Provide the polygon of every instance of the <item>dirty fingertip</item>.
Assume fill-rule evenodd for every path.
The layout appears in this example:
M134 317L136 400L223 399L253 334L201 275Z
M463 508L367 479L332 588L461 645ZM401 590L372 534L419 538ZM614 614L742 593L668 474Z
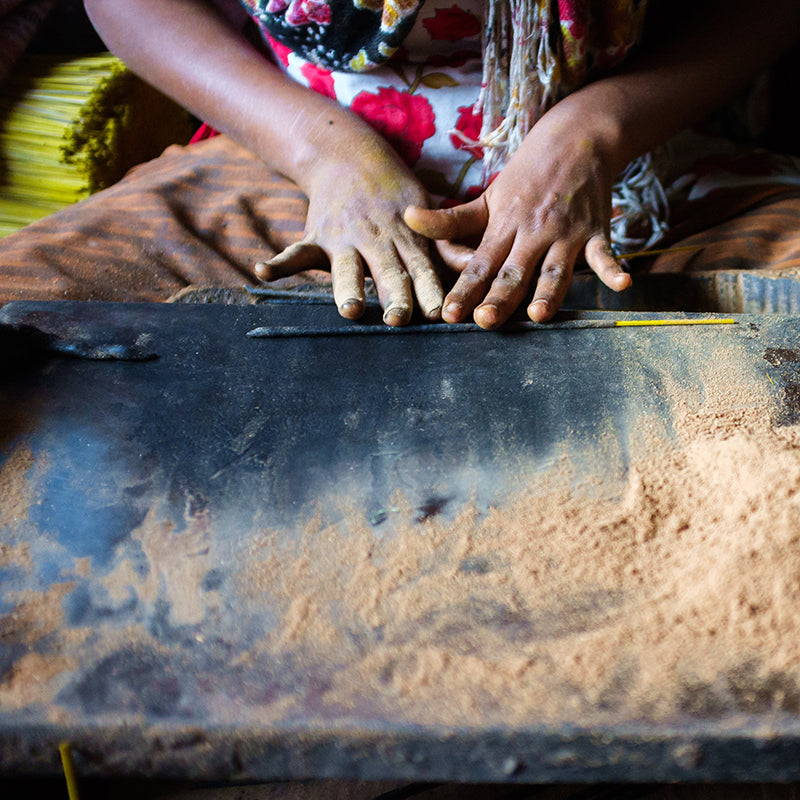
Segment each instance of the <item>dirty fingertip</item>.
M429 320L437 321L441 319L442 313L443 293L440 282L436 279L430 280L418 280L415 285L419 306L425 317Z
M254 269L256 276L262 280L269 280L272 273L271 266L270 262L256 262Z
M535 322L546 322L552 315L551 304L546 298L537 298L532 301L528 308L528 315L531 320Z
M385 310L383 317L384 323L390 326L401 326L407 324L411 315L411 309L400 306L393 306Z
M352 298L343 302L339 307L339 312L342 317L351 320L357 320L364 312L364 303L356 298Z
M442 317L445 322L452 323L457 323L461 321L462 313L462 308L457 302L446 303L442 311Z
M496 327L500 322L499 314L497 307L491 304L484 304L476 308L474 312L474 318L476 323L481 327L485 329L491 329Z
M439 304L438 306L428 309L423 312L426 319L433 322L437 322L442 320L442 308Z
M612 288L618 291L622 291L632 286L633 281L630 275L627 272L621 271L612 278L613 284Z

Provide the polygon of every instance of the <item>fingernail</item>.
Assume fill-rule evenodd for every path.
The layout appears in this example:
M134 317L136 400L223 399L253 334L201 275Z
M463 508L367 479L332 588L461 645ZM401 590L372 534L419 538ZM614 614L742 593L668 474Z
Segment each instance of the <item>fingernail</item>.
M409 309L395 306L386 310L383 316L384 323L391 326L396 326L406 324L410 315Z
M540 320L546 316L549 310L549 303L546 299L540 298L532 301L529 307L529 316L537 318L535 319Z
M341 304L339 311L342 316L346 318L353 319L361 315L363 311L362 303L356 299L348 299Z
M444 307L443 312L448 315L455 315L459 314L460 310L460 305L454 302L450 302Z
M487 328L491 328L497 326L497 307L491 304L484 304L475 309L474 316L476 323L482 327Z
M430 320L440 320L442 313L442 306L436 306L435 308L431 309L426 312L426 317Z

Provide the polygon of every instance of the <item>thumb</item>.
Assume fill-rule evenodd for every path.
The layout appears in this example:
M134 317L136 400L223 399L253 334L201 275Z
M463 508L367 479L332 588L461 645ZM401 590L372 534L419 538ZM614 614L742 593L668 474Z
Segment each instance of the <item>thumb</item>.
M475 253L474 249L465 245L444 240L435 240L435 247L444 265L448 268L459 273L464 271L471 261Z
M270 281L297 274L299 272L311 269L323 269L328 267L329 261L324 251L317 245L312 242L303 240L290 245L267 261L259 262L255 264L255 272L258 278L264 281Z
M482 235L488 223L489 217L488 209L482 196L467 203L449 208L436 210L413 206L407 207L404 213L404 221L413 231L430 239L456 241L463 240Z
M590 238L585 247L585 257L590 268L594 271L604 284L614 291L619 292L629 288L632 284L632 280L629 274L624 270L615 257L609 240L606 234L599 232Z

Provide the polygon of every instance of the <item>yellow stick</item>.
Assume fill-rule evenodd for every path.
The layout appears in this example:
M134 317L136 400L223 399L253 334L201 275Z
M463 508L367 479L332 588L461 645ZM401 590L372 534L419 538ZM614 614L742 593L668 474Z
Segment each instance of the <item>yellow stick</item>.
M617 257L620 259L625 259L627 260L635 258L671 253L676 252L697 250L702 249L705 245L688 245L686 246L680 246L663 249L647 250L621 254Z
M78 787L71 754L71 750L69 742L62 742L59 746L60 753L67 786L68 796L69 800L79 800Z
M698 325L721 324L736 324L736 320L732 318L709 318L705 319L665 319L643 320L619 320L614 322L615 326L624 327L657 326L682 325Z

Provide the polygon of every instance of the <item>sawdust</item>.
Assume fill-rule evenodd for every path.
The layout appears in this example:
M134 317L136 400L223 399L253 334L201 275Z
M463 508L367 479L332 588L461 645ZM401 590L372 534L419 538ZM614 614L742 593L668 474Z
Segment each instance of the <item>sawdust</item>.
M64 619L62 600L75 586L74 582L52 583L46 591L31 591L9 592L6 596L6 600L17 604L12 610L0 617L0 639L22 642L31 645L60 628Z
M327 527L312 519L297 551L270 535L255 544L243 581L277 608L283 623L262 645L267 650L294 650L328 663L333 677L323 702L345 709L376 705L384 716L449 725L511 725L651 719L663 721L690 713L708 717L747 713L800 713L800 427L773 427L765 387L754 383L735 358L710 364L703 393L667 385L676 434L673 443L652 436L645 427L620 493L605 496L593 486L576 487L573 464L565 457L533 486L522 485L485 514L467 506L449 523L434 516L382 536L364 520L363 509L343 507L344 521Z
M8 674L0 685L0 706L5 712L25 708L37 703L47 704L52 701L59 687L58 677L62 678L61 685L67 677L62 674L77 669L77 659L59 655L44 656L38 653L32 652L24 655L14 664Z
M532 481L523 476L488 510L469 503L450 516L432 508L423 515L401 492L391 499L391 517L382 524L371 523L360 504L341 497L338 521L319 514L308 521L298 543L283 532L258 531L246 547L238 576L241 596L269 620L266 635L225 662L231 673L275 664L277 685L240 702L225 700L214 713L237 719L286 719L297 713L306 683L296 688L294 673L312 676L313 708L327 718L363 712L376 718L425 724L498 726L684 719L687 714L707 718L751 713L800 714L800 426L774 426L769 380L754 381L742 359L710 357L702 388L666 381L658 388L671 411L674 438L646 421L633 434L627 473L594 483L578 469L572 444ZM148 568L122 557L106 575L92 575L88 559L73 559L69 575L99 582L115 608L135 594L143 606L138 626L65 627L62 601L77 583L54 584L45 592L8 593L14 609L0 618L0 639L24 643L29 650L2 679L0 705L11 708L51 702L74 668L73 658L96 660L127 648L156 646L149 626L156 607L164 600L171 625L214 625L213 613L225 604L220 593L202 584L220 557L212 548L215 521L203 513L188 515L180 531L154 506L131 537L141 544ZM19 449L4 479L28 503L24 476L34 462ZM0 563L30 563L31 554L18 544L0 548ZM612 458L621 446L611 433L601 431L592 445ZM51 655L29 652L36 645Z
M215 565L209 553L210 545L209 519L203 513L188 517L186 529L176 533L174 523L163 519L157 508L151 508L140 526L131 533L132 538L140 542L149 566L147 574L141 578L129 561L123 561L101 581L113 599L120 601L131 588L141 599L152 605L157 599L163 598L169 605L172 624L194 625L202 622L208 612L221 602L217 591L202 591L202 580Z
M129 559L124 559L117 563L112 570L98 580L100 585L104 587L112 603L120 604L128 597L130 592L134 591L140 598L152 604L157 599L160 586L160 582L157 571L145 579L137 572Z
M80 557L74 559L74 564L73 571L75 575L81 578L87 578L91 573L91 557Z
M27 518L29 505L32 499L32 491L30 485L25 476L34 463L34 457L29 447L25 445L18 445L13 451L0 469L0 495L3 499L0 505L0 526L6 527Z
M32 562L29 543L25 542L14 544L0 543L0 567L18 566L28 571L32 568Z

